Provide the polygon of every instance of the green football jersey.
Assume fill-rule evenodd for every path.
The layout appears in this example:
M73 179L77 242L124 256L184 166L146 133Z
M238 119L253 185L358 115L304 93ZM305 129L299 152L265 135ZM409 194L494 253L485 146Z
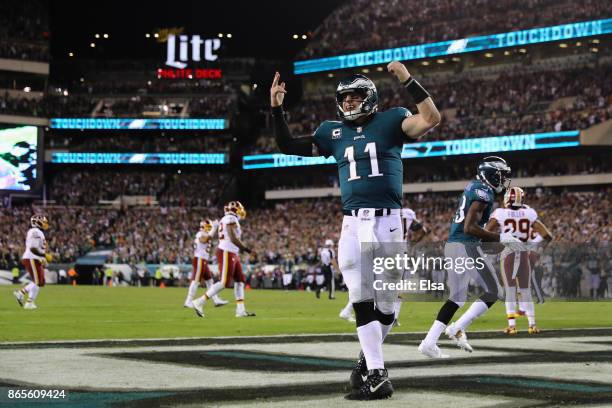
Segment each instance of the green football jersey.
M487 206L481 218L478 223L483 228L488 221L492 212L495 196L493 189L489 186L479 180L475 179L470 182L466 187L458 202L458 207L451 221L448 242L481 242L480 238L464 233L464 221L471 204L475 201L480 201L485 202Z
M320 154L326 157L333 156L337 162L343 209L352 210L363 208L401 208L403 177L403 166L401 155L406 137L401 128L401 122L411 114L406 108L395 108L382 112L376 113L365 123L360 125L350 122L324 121L314 133L314 138Z

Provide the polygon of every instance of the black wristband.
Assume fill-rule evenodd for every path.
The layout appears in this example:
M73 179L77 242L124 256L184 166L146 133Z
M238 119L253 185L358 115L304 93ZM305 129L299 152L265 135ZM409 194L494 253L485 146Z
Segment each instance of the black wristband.
M431 95L412 77L411 77L403 83L403 85L414 100L417 105L422 102Z
M284 112L282 106L282 105L280 106L273 107L271 108L273 116L283 116Z

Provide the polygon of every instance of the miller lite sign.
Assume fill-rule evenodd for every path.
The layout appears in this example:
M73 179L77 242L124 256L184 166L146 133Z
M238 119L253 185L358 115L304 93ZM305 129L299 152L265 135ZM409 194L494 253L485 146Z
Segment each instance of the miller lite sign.
M189 56L189 45L191 45L191 61L215 61L219 57L214 53L221 47L221 42L218 38L204 40L198 35L177 35L171 34L167 36L167 54L166 65L176 68L182 69L188 66L186 62L190 61ZM179 41L178 48L178 61L176 58L176 50L177 46L176 42L177 36ZM203 44L203 55L201 53Z

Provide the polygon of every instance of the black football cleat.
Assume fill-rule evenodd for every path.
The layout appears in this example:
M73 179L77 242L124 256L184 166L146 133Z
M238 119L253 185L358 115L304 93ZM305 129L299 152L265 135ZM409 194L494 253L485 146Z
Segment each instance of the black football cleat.
M356 364L351 373L350 380L350 385L352 389L359 389L366 381L368 376L368 372L365 358L363 352L360 352L359 358Z
M374 400L387 399L391 397L394 391L393 387L388 377L388 374L386 369L369 370L367 379L359 389L353 389L350 393L345 396L345 399L350 400Z

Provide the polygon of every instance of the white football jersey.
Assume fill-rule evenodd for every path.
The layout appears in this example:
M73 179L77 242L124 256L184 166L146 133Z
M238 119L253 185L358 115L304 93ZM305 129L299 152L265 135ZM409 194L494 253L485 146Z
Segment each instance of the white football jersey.
M492 213L491 217L497 220L503 232L511 232L513 236L526 243L531 238L533 224L537 219L537 214L535 210L529 207L524 207L519 209L502 208L498 208Z
M203 258L201 259L209 260L209 253L211 246L212 242L212 238L211 234L203 231L199 231L196 235L194 242L194 257ZM206 243L201 242L201 237L211 237Z
M227 251L238 254L239 253L239 249L236 245L232 243L229 237L228 229L228 225L235 224L235 234L237 238L241 238L241 230L238 217L232 214L227 214L223 217L222 217L219 223L219 228L218 232L219 236L219 244L218 248L222 250Z
M322 264L327 266L331 264L331 262L335 255L333 250L329 248L322 248L319 250L319 254Z
M36 228L32 228L28 230L26 237L26 249L21 259L28 259L43 260L45 256L39 256L33 253L29 248L37 248L39 251L44 252L46 251L46 241L43 233L40 229Z

